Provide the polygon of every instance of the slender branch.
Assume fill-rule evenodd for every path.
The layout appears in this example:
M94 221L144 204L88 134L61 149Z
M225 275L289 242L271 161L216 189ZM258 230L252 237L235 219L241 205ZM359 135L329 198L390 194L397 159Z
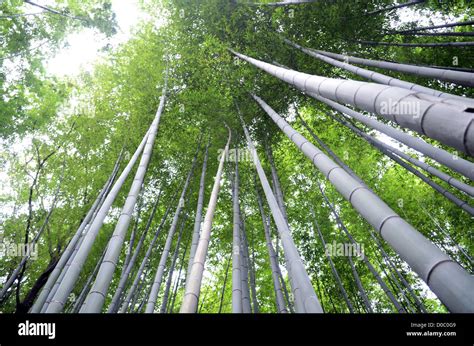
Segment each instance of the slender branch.
M449 47L459 47L474 46L474 42L446 42L424 43L407 43L385 42L381 42L361 40L356 40L355 42L360 44L374 46L388 46L411 47Z
M412 0L405 3L390 6L376 10L366 13L366 15L372 15L388 11L392 10L406 7L411 6L425 2L425 0Z
M72 16L65 13L59 12L55 10L50 8L36 3L29 0L24 0L24 2L36 7L40 8L48 12L58 15L73 19L78 20L85 22L88 22L88 20L83 18Z
M412 29L403 30L399 31L394 31L391 33L404 33L420 31L427 30L442 28L446 28L460 26L467 26L474 25L474 20L470 20L472 21L459 22L443 24L423 27L419 27Z

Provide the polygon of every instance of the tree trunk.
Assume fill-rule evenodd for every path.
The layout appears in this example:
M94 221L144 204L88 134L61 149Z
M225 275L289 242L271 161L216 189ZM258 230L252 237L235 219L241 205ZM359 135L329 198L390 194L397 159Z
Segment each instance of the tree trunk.
M437 169L419 160L414 158L395 148L386 144L362 131L361 129L347 121L341 117L337 117L327 113L325 113L329 116L344 125L350 128L354 132L363 138L372 145L378 148L382 148L387 150L435 176L446 182L452 186L466 193L471 196L474 196L474 187L464 183ZM460 199L453 195L452 195L455 200L460 201Z
M464 255L467 260L471 265L471 267L474 263L474 262L473 258L467 253L465 249L460 246L450 235L446 230L442 228L438 222L434 217L425 207L422 202L419 201L419 204L422 209L427 216L431 219L438 229L444 236L445 237L451 241L452 245L453 245Z
M197 313L199 296L204 268L205 262L207 255L213 218L216 207L220 186L220 182L225 160L228 154L231 137L231 130L228 128L229 133L227 142L221 158L219 164L210 198L197 248L189 277L188 283L186 287L182 305L180 311L182 313Z
M328 297L331 304L333 308L333 313L339 313L339 312L332 298L332 295L324 284L322 284L322 285L327 297Z
M360 277L358 274L356 267L352 260L351 256L348 257L349 260L352 272L355 279L359 294L360 294L364 303L365 308L369 313L373 313L372 307L371 306L370 301L367 296L367 294L364 288L363 287Z
M465 270L433 244L393 211L375 194L363 186L298 133L282 118L262 100L256 96L252 96L277 125L300 149L329 180L336 188L354 207L378 232L427 284L443 303L453 312L463 312L474 311L474 277L470 276Z
M369 70L354 66L346 62L341 62L332 58L303 47L289 40L283 39L286 43L312 57L316 58L333 66L340 68L377 83L403 88L409 90L418 91L428 95L439 97L445 100L441 102L455 105L474 106L474 99L451 94L443 92L430 88L425 87L414 83L408 82L389 76Z
M49 276L57 264L59 260L59 255L51 258L46 268L40 275L31 288L22 302L16 305L16 309L15 314L25 314L29 311L32 306L34 301L44 284L46 283Z
M275 252L272 244L270 235L269 224L267 220L263 206L262 198L257 186L255 178L254 184L257 196L257 200L264 230L267 248L269 256L272 273L273 284L276 298L275 302L279 313L288 313L280 282L278 264Z
M367 259L365 255L360 256L366 265L371 273L372 273L383 290L398 311L402 313L406 312L404 308L400 304L400 303L396 298L391 290L387 286L373 266ZM357 242L353 238L345 226L339 215L325 193L318 180L317 183L320 191L326 203L330 209L335 218L339 228L349 239L353 245L357 245ZM355 271L354 263L350 257L351 268Z
M253 231L252 234L252 245L251 243L252 251L252 256L250 260L250 255L248 256L249 260L250 288L251 288L252 298L252 303L253 313L259 313L260 311L259 305L257 297L256 283L255 262L254 241ZM244 229L243 236L244 236L244 240L247 244L248 246L248 242L246 236L246 232Z
M249 278L248 257L248 250L246 242L244 240L245 224L241 213L239 209L240 217L240 249L242 253L240 257L241 263L241 276L242 298L242 313L251 313L252 310L250 302Z
M125 313L127 310L132 298L136 293L137 287L145 268L148 264L150 256L156 243L167 218L176 195L177 191L176 191L171 199L158 227L152 240L137 272L134 280L131 287L128 292L120 311L121 313Z
M132 214L139 194L141 190L146 172L152 153L162 112L164 108L166 96L166 85L167 81L166 77L161 99L156 115L150 127L149 134L133 181L128 195L111 239L108 244L108 249L98 273L95 281L82 308L79 313L97 313L101 312L105 301L105 297L113 277L117 262L120 255L125 236L130 223Z
M52 272L30 312L35 313L44 312L55 293L60 281L56 284L60 277L63 273L63 269L75 254L77 245L82 242L83 237L83 233L87 231L87 227L92 221L106 198L115 179L119 169L123 154L123 149L119 155L114 165L113 171L108 178L99 194L84 218L76 232L69 242L59 261ZM53 293L52 290L55 286L56 288Z
M376 256L377 261L387 277L390 276L397 287L399 291L403 296L405 300L408 304L412 312L422 312L427 313L423 305L416 295L413 291L411 287L408 283L399 272L397 268L390 259L380 243L371 230L369 230L370 236L374 242L375 247L382 256L382 261ZM405 292L405 290L401 285L405 287L409 294L414 300L416 305L417 305L418 311L415 310L415 308ZM388 273L384 268L385 264L388 268ZM384 262L388 262L387 266ZM394 271L397 276L395 278Z
M58 313L62 311L63 307L77 280L95 240L100 229L111 206L118 194L122 186L142 151L147 140L150 130L148 130L134 154L127 165L124 169L107 196L91 224L87 233L85 236L80 248L75 256L73 261L64 276L51 302L45 312L50 313ZM160 104L164 102L164 95Z
M348 115L356 119L364 124L377 130L399 141L433 159L457 172L462 174L470 179L474 179L474 164L471 162L460 158L454 159L453 155L442 149L435 147L419 138L410 135L385 124L356 112L349 108L327 99L316 95L311 96L332 107L338 111ZM455 186L460 189L466 189L466 184L456 184ZM473 188L467 185L468 190ZM450 181L454 184L456 182Z
M282 190L275 164L274 162L272 149L267 140L267 135L264 142L265 144L265 153L270 164L271 171L273 192L277 200L277 202L282 212L284 218L289 228L288 218ZM279 235L277 232L275 243L275 253L278 260L279 254ZM288 293L283 278L281 278L285 293L288 298ZM287 304L290 304L289 299Z
M221 294L219 309L218 313L221 313L222 311L224 296L226 286L228 277L228 271L230 266L231 258L232 257L229 257L226 267L226 272L224 280L222 289Z
M184 263L188 247L190 243L191 239L188 237L185 248L184 248L180 262L180 267L178 272L177 279L174 286L172 301L168 311L172 313L174 311L175 299L176 301L177 292L183 280L181 279L181 275L183 267L184 267Z
M392 271L387 271L387 267L376 255L372 257L374 257L379 267L379 271L381 270L385 278L389 284L394 294L407 313L414 313L416 312L411 301L408 298L399 281L394 276ZM373 249L373 244L371 243L369 247ZM371 250L374 251L376 250Z
M95 267L93 271L89 276L73 306L72 311L72 313L78 313L82 306L90 290L91 284L98 272L106 252L106 248L104 248L104 250Z
M320 286L321 286L319 278L317 281L316 279L316 285L318 297L320 297L320 301L321 305L322 308L324 313L328 312L327 311L324 305L323 299L323 295Z
M0 292L0 304L7 296L7 291L12 285L15 280L17 280L16 291L16 297L17 311L19 307L22 312L27 304L30 308L34 302L29 302L23 305L20 301L20 293L21 283L28 259L30 259L32 247L35 246L48 225L50 218L55 208L64 176L64 161L63 164L60 178L54 194L52 203L44 221L29 245L25 242L24 246L28 246L26 254L22 258L19 264L10 276ZM34 296L26 297L29 299L34 299L39 292L34 292ZM39 290L46 283L41 281L40 286L36 288ZM53 270L57 262L56 260L52 269ZM47 275L45 279L47 281Z
M108 309L108 313L116 313L119 308L122 298L122 294L125 288L126 283L134 266L142 246L147 235L155 214L163 190L161 188L154 204L150 215L147 221L146 226L132 255L127 264L125 260L124 266L126 267L121 276L113 297ZM137 224L138 222L138 216L137 218Z
M312 216L313 221L316 227L318 235L321 241L325 255L330 265L333 275L336 280L340 291L347 305L350 312L354 314L354 308L342 283L342 281L329 253L327 253L326 248L326 243L323 236L318 224L316 220L315 214L312 205L310 209Z
M125 257L120 276L120 280L123 277L130 261L133 251L138 225L140 221L141 217L142 207L142 196L144 192L144 188L143 184L140 190L140 194L138 195L137 206L137 210L136 214L137 214L135 218L133 227L130 236L128 244L128 246L126 249L126 257Z
M382 151L387 150L432 174L451 185L468 194L474 197L474 188L427 164L406 154L399 150L380 141L373 137L368 135L357 127L351 124L342 117L337 117L329 113L323 112L328 116L332 118L347 127L360 136L372 145ZM343 169L357 180L360 180L355 173L340 160L309 127L305 121L298 115L298 117L311 135L318 143ZM469 205L430 180L429 179L431 187L433 184L437 186L435 189L459 206L471 213L472 209ZM393 159L398 162L399 162L397 158Z
M321 313L322 309L313 288L309 277L303 264L297 249L291 236L291 233L279 207L275 197L271 190L270 186L264 172L259 159L257 153L241 115L239 114L242 125L248 145L251 154L266 197L282 241L288 271L296 304L296 312L301 313L312 313L316 312Z
M273 157L273 153L271 147L265 139L265 152L267 157L270 164L272 178L273 184L273 191L284 218L288 225L288 218L285 204L282 190L278 175L274 161Z
M313 138L313 139L317 141L320 146L326 151L331 158L349 174L355 179L359 181L360 183L364 183L363 182L350 167L347 166L333 151L319 138L298 113L297 114L298 118Z
M243 313L243 304L242 277L243 275L241 266L242 262L241 244L240 225L241 221L240 216L239 189L238 157L236 157L234 179L232 198L233 202L233 240L232 263L232 313ZM238 153L237 149L235 149Z
M203 204L204 200L205 184L205 179L207 166L208 156L209 152L210 140L206 146L205 153L203 161L202 170L200 181L200 186L195 216L195 219L193 232L190 252L186 274L186 284L187 284L191 270L199 238L201 228L202 216Z
M404 73L412 74L423 77L437 79L444 81L450 82L465 86L474 87L474 79L471 73L459 71L452 71L438 68L428 67L422 67L414 65L366 59L333 53L320 50L314 50L314 52L342 61L349 63L364 65L365 66L391 70Z
M166 309L168 302L169 293L173 276L174 270L178 256L179 252L179 248L181 241L183 232L188 216L187 212L183 218L180 229L175 249L170 267L168 271L168 278L166 283L165 290L163 295L161 309L160 308L160 313L166 313Z
M286 303L290 313L294 313L294 301L292 301L287 288L287 284L284 278L280 268L279 262L279 258L275 250L276 259L278 266L277 264L277 269L280 281L280 284L283 289L284 296L286 300ZM270 231L270 229L271 219L268 216L268 226Z
M470 131L469 127L474 118L472 113L465 109L441 103L443 99L400 88L371 83L320 77L278 67L234 52L235 55L257 67L305 92L309 92L309 95L315 94L332 99L338 102L350 104L370 112L375 112L388 120L393 121L402 127L411 129L467 153L474 154L474 126ZM403 107L393 107L403 100L403 105L418 111L412 112L408 117Z
M180 215L185 203L185 198L187 190L194 172L200 147L201 141L200 137L196 152L193 159L191 167L189 171L185 182L183 188L174 216L162 253L160 260L148 299L145 313L153 313L158 295L160 290L161 285L166 264L169 254L171 247L174 234L175 233Z
M387 145L379 140L365 133L358 128L342 119L337 120L364 139L370 144L379 150L404 168L418 177L450 201L470 214L474 216L474 208L438 184L434 182L426 176L400 159L403 158L421 168L431 168L430 172L439 172L441 176L444 176L445 174L426 164L425 163L413 158L397 149ZM449 178L445 179L449 182Z
M371 237L374 241L382 255L385 259L390 265L397 275L402 284L406 287L408 291L413 298L415 302L416 305L418 306L419 312L426 313L428 313L427 312L424 305L414 292L413 289L403 276L398 270L388 254L385 251L381 243L377 238L372 231L373 230L369 230L370 232Z

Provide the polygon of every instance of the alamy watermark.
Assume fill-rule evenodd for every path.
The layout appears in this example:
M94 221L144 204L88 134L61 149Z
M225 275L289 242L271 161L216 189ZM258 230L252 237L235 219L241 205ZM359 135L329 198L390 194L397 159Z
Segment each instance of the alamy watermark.
M36 322L31 322L27 320L23 323L18 323L18 336L45 336L49 339L55 339L56 333L56 324L53 322L40 323Z
M351 256L352 257L360 257L362 260L365 257L363 244L355 243L339 243L334 240L332 243L327 243L325 246L325 253L327 256L334 257L344 256L345 257Z
M244 149L230 149L227 153L225 160L225 161L230 162L248 162L252 160L251 152L246 148ZM224 151L224 149L219 149L218 152L218 156L217 158L219 162L221 158Z
M388 114L407 115L411 115L415 118L421 117L421 103L418 101L400 101L396 102L389 98L388 102L383 100L380 104L380 114Z
M5 257L21 257L30 256L31 259L36 260L38 257L38 244L34 244L26 243L28 244L18 243L13 243L6 241L0 241L0 258Z

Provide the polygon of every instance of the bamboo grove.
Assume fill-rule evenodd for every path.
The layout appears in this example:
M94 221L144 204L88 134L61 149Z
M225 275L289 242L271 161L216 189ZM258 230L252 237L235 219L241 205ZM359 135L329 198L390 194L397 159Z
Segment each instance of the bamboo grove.
M10 90L2 99L2 168L3 172L1 226L3 250L18 243L27 252L0 258L0 300L2 312L33 313L367 313L474 312L473 242L474 188L474 94L472 10L466 2L410 1L286 1L282 2L151 0L140 2L149 19L142 20L130 40L109 51L93 71L63 80L49 79L36 64L47 56L41 51L25 53L25 66L38 69L35 80L4 81ZM71 4L69 8L41 8L56 20L48 25L58 31L83 25L86 13ZM0 25L8 34L10 25L27 25L19 9L21 2L5 2ZM87 18L87 26L95 26L111 35L115 24ZM10 56L2 53L2 77ZM416 20L433 16L445 24ZM51 45L57 47L60 37L52 31ZM36 26L49 18L35 18ZM111 7L100 1L103 11Z

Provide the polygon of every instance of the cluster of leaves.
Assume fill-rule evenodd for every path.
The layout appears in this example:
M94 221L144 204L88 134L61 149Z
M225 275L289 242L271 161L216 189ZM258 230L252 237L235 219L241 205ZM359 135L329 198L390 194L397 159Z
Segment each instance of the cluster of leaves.
M114 15L111 9L111 4L109 0L93 1L81 1L73 0L56 2L54 7L46 7L49 11L41 7L37 7L35 2L28 3L21 0L9 0L0 2L0 88L2 97L0 99L0 118L1 122L0 137L5 140L31 133L48 124L58 111L59 105L66 100L70 90L68 83L47 75L43 62L54 55L65 43L64 41L68 34L86 28L91 28L110 36L116 33Z

